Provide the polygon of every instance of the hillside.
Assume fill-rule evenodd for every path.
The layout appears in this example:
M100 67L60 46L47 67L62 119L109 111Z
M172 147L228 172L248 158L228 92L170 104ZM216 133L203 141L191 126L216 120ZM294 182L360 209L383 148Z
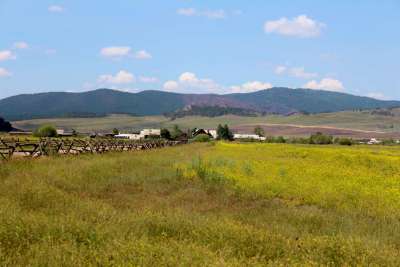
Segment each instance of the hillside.
M191 94L182 94L159 91L145 91L137 93L129 93L106 89L100 89L93 91L78 93L56 92L18 95L0 100L0 115L8 120L19 120L37 118L72 117L93 117L104 116L108 114L128 114L140 116L159 115L180 110L190 105L201 106L214 106L244 110L267 114L280 114L284 115L296 113L311 113L332 112L346 110L382 108L400 106L400 101L384 101L371 98L356 96L342 93L304 89L273 88L250 93L230 94L223 95L205 94L201 95Z

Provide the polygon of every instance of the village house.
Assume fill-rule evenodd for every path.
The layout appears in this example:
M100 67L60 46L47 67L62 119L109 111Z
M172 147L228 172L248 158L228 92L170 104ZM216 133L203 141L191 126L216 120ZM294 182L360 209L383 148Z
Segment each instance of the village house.
M199 129L195 128L192 133L192 136L195 137L198 135L203 134L209 135L211 137L215 139L217 138L217 132L216 130L208 129Z
M161 135L161 130L159 129L142 129L144 130L140 131L140 135L142 139L145 139L149 137L160 137Z
M371 138L368 142L367 144L371 145L374 144L379 144L382 142L380 141L375 138Z
M73 132L71 131L72 132L68 132L63 129L56 129L57 135L61 137L69 137L73 136Z
M161 130L159 129L143 129L143 130L137 133L131 133L114 135L115 138L127 139L134 140L140 140L153 137L157 137L156 138L161 136Z
M235 140L242 139L251 139L255 140L264 141L266 140L266 138L258 135L256 134L234 134L234 138Z

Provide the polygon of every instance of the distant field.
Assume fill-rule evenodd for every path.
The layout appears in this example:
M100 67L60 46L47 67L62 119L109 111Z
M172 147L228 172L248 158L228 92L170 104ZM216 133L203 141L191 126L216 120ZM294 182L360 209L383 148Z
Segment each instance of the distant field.
M372 147L350 147L268 144L245 144L211 143L189 145L152 151L44 158L33 160L16 160L0 165L0 263L5 266L246 266L322 266L400 266L400 224L400 151L396 148L376 146Z
M172 121L165 117L159 116L136 117L125 115L113 115L101 118L73 118L43 119L12 122L15 127L28 130L32 130L43 124L52 124L58 127L68 129L74 129L80 132L100 132L111 131L114 127L124 131L129 131L152 127L171 127L176 124L183 128L191 128L195 127L204 128L215 128L219 124L227 124L234 129L246 131L252 130L257 125L264 126L267 132L275 133L281 135L307 135L316 131L325 131L324 128L309 129L292 129L293 126L314 126L321 127L340 128L352 130L372 131L368 136L377 136L374 132L391 133L389 136L398 136L400 131L400 115L396 113L396 116L371 115L369 111L359 112L349 112L327 113L311 115L277 116L253 117L243 117L230 115L212 118L206 117L186 117L177 119ZM333 134L365 137L363 133L353 133L332 131ZM279 125L288 125L288 129L279 127Z

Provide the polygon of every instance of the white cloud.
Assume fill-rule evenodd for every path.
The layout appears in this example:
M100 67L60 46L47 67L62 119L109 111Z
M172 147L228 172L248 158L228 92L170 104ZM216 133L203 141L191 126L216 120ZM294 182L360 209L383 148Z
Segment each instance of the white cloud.
M135 82L135 76L127 71L123 70L120 70L116 75L106 74L99 76L98 81L100 83L123 84L131 83Z
M315 80L313 80L307 83L303 86L304 88L313 89L325 90L332 91L336 91L341 92L339 91L344 91L344 87L341 81L335 79L329 78L324 78L319 82Z
M223 93L231 93L248 92L252 92L260 90L272 88L272 84L268 83L257 81L246 82L241 85L228 86L224 86L218 83L211 79L207 78L199 78L195 73L189 72L184 72L179 76L177 80L170 80L165 82L163 86L165 90L170 91L190 93L214 93L218 94Z
M184 72L179 76L177 81L170 80L164 83L164 89L168 91L190 92L191 93L217 93L222 92L225 88L217 83L211 79L205 78L198 78L195 73L189 72Z
M209 10L205 11L202 13L200 14L211 19L223 19L227 16L225 11L221 9L217 10Z
M383 94L379 92L371 92L366 95L369 97L374 98L380 100L388 100L388 98Z
M29 48L29 45L25 42L16 42L13 44L13 48L18 49L25 49Z
M197 13L195 9L193 8L181 8L177 10L177 14L185 16L195 16Z
M7 70L3 68L0 68L0 77L8 77L12 76L12 73Z
M154 77L139 76L139 81L143 83L157 83L159 81L158 78Z
M291 19L284 17L277 20L265 22L264 29L266 33L276 33L281 35L288 36L300 37L305 38L316 37L320 35L322 30L325 26L325 24L321 23L310 18L305 15L301 15Z
M206 17L210 19L223 19L227 17L226 11L222 9L214 10L205 10L203 11L197 10L194 8L181 8L177 10L177 14L185 16L195 16Z
M253 81L242 84L241 86L232 86L231 88L231 92L236 93L244 93L253 92L266 89L269 89L273 87L271 83L267 83L258 81Z
M127 46L113 46L111 47L106 47L101 49L100 54L105 57L116 59L124 57L129 55L131 51L131 47Z
M163 88L167 91L175 91L179 89L179 85L178 82L171 80L164 82Z
M181 82L188 83L197 83L198 81L198 79L194 73L188 72L184 72L186 73L182 73L179 77L179 81Z
M0 61L3 61L16 59L16 55L15 54L14 55L12 51L8 50L2 50L4 51L0 51Z
M121 59L124 57L132 57L138 59L144 60L145 59L151 59L152 55L148 52L145 50L140 50L134 53L131 47L129 46L112 46L110 47L105 47L101 49L100 53L103 57L110 58L116 60Z
M57 13L61 13L65 11L64 7L63 7L59 5L52 5L48 7L48 11L50 12Z
M141 51L137 51L135 54L135 58L138 59L151 59L152 57L152 55L151 54L144 50L139 50Z
M309 79L317 77L319 75L316 73L306 72L304 69L304 67L295 67L290 69L290 75L291 75L298 78Z
M277 75L281 75L285 74L289 75L293 77L305 79L309 79L318 77L318 74L316 73L310 72L306 72L304 68L305 67L294 67L290 68L286 66L282 65L275 67L275 72Z
M284 73L285 71L286 73L287 67L285 66L277 66L275 69L275 73L279 75Z

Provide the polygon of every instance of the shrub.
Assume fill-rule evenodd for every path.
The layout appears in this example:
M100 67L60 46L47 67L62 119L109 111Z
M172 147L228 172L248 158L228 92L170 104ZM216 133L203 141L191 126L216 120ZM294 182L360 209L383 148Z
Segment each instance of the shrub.
M353 144L353 140L349 138L336 138L334 143L337 144L342 145L346 145L351 146Z
M171 139L171 134L169 130L165 128L162 128L160 134L162 139L163 138L169 140Z
M209 142L211 139L209 135L205 134L200 134L196 136L193 140L195 142Z
M0 132L8 132L12 131L13 128L10 122L6 121L1 117L0 118Z
M286 139L282 136L274 137L275 136L270 136L266 138L265 142L270 143L286 143Z
M296 138L295 137L288 139L287 142L293 144L310 144L310 138L300 137Z
M382 144L385 145L393 145L397 144L395 140L393 139L384 139L383 141L382 139Z
M56 137L57 135L57 131L55 127L51 125L45 125L35 130L34 135L36 137Z
M333 140L332 136L326 135L322 133L318 132L317 133L310 136L310 144L318 144L322 145L323 144L332 144L333 142Z

